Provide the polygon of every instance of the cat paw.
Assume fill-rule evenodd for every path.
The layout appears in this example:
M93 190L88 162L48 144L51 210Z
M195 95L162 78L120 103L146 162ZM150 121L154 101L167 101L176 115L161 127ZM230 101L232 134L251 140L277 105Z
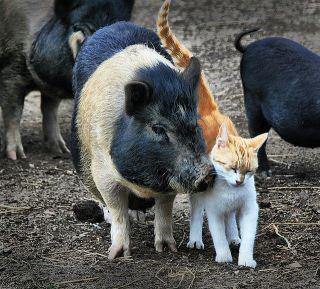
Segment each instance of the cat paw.
M195 248L200 249L204 249L204 245L202 241L203 240L189 240L188 244L187 242L187 247L192 249Z
M257 264L255 260L251 258L246 259L242 258L239 258L238 262L238 266L243 266L253 268L255 268Z
M217 254L215 258L215 261L219 263L231 263L232 261L232 256L230 250L222 253Z

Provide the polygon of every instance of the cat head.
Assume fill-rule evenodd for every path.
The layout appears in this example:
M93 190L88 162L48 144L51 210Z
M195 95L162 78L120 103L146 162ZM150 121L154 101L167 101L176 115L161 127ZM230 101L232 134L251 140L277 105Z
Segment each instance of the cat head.
M248 139L228 134L227 128L226 124L222 124L219 131L215 144L211 152L211 158L216 170L218 176L224 178L229 185L236 186L240 186L246 183L254 174L258 166L257 154L260 147L264 144L268 137L268 133L261 134L254 138Z

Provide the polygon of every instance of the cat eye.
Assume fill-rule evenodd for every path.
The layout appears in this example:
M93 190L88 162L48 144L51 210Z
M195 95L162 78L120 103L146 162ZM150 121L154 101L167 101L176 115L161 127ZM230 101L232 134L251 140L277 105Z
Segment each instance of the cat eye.
M236 174L237 170L236 168L235 168L231 168Z

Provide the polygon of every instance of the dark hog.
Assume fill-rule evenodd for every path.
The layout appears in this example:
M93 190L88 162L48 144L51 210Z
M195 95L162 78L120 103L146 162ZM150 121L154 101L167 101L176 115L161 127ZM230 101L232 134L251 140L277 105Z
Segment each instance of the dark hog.
M58 123L58 109L62 98L72 98L72 70L74 59L83 41L96 30L106 25L123 20L129 20L134 0L18 0L0 0L0 30L1 34L0 41L0 82L1 86L0 103L3 113L5 131L6 153L9 158L14 159L18 157L25 158L25 155L20 134L20 124L25 96L32 90L41 90L41 109L43 116L43 126L44 144L47 149L55 153L64 153L69 151L61 135Z
M258 30L254 29L249 31L244 32L238 36L235 42L236 48L243 54L241 62L241 75L244 93L245 105L249 129L251 137L267 132L272 128L286 141L296 146L308 147L312 148L320 146L320 57L300 44L288 39L276 37L268 38L256 41L244 48L241 44L241 38L245 35ZM259 163L259 169L264 176L270 176L271 174L266 153L266 144L264 144L258 153Z
M73 85L75 98L75 106L72 127L71 149L75 166L79 175L90 192L106 206L112 215L111 238L112 244L108 255L112 260L122 252L125 256L130 255L129 220L128 213L128 195L133 193L141 198L155 198L155 247L157 251L162 251L165 244L173 251L177 250L172 229L172 207L176 192L194 192L204 190L210 186L214 177L213 167L205 152L206 148L200 128L197 123L197 98L196 91L201 71L199 61L194 57L187 69L181 73L174 67L167 52L161 47L160 40L154 32L127 22L119 22L98 31L85 42L80 51L74 69Z

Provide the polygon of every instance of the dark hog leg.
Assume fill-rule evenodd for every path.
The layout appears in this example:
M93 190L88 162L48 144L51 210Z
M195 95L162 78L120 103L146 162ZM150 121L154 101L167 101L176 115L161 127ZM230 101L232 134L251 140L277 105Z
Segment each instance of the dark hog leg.
M25 96L33 89L33 82L27 70L24 57L18 51L12 58L8 58L1 64L0 71L0 84L1 88L0 93L0 105L1 105L4 123L5 135L5 152L7 157L13 160L26 157L24 151L22 144L20 130L20 125L24 104Z
M269 132L271 127L265 118L258 100L257 96L254 95L246 89L244 89L244 96L246 112L248 121L248 125L250 136L253 137L263 133ZM258 161L259 165L258 170L258 174L262 177L271 177L271 172L266 152L266 141L258 152Z
M41 98L41 108L43 119L43 127L44 145L46 149L54 153L59 154L66 153L70 153L61 134L59 125L58 120L58 113L59 105L61 101L58 97L50 97L44 93L42 93Z

